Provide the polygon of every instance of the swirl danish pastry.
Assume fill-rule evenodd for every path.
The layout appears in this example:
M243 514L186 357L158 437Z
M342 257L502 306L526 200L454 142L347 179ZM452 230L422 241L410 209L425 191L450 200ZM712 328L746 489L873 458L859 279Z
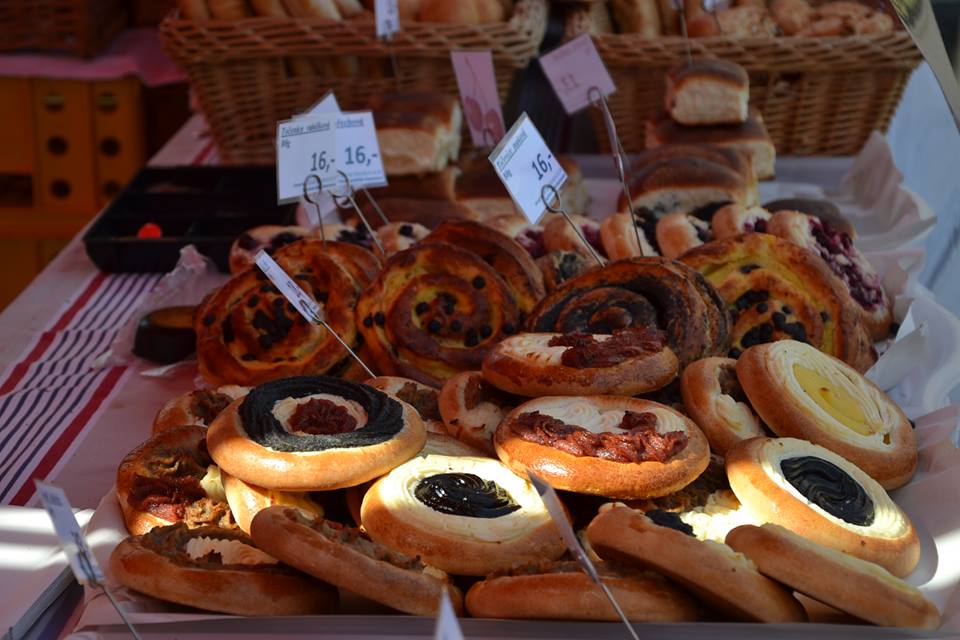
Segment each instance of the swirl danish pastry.
M197 389L178 396L166 402L157 413L152 426L152 435L182 426L190 425L209 426L213 419L234 400L243 396L248 392L249 388L233 385L227 385L213 389Z
M326 376L285 378L255 387L243 400L235 402L214 421L206 434L210 454L226 472L251 484L270 489L293 491L327 490L352 486L371 480L417 454L425 443L426 435L422 422L414 409L371 387Z
M668 344L682 365L708 355L725 355L729 347L729 316L722 299L700 274L680 263L657 257L644 257L618 261L571 279L541 301L527 320L527 330L537 332L610 334L616 330L631 327L659 328L665 331Z
M715 241L691 250L680 260L702 273L728 305L734 318L731 357L738 357L747 347L787 338L807 342L824 352L837 357L863 372L876 360L872 344L853 303L842 284L819 257L782 239L763 233L750 233Z
M481 372L461 372L449 379L441 389L438 399L439 408L446 430L450 435L467 444L490 454L494 453L492 438L501 421L521 400L502 391L485 381Z
M685 368L680 378L683 401L689 415L705 434L713 452L722 455L735 444L742 440L766 435L738 380L736 371L737 361L729 358L710 357L696 361ZM771 398L774 403L780 398Z
M520 325L521 313L511 289L495 270L474 253L449 244L430 242L396 254L389 259L377 280L363 293L357 305L358 327L376 365L382 374L403 376L437 387L459 371L478 369L488 350L505 336L516 332Z
M681 414L663 405L640 399L609 396L577 397L543 397L524 403L509 414L497 429L494 440L497 453L501 460L521 476L532 470L556 488L581 493L627 499L666 496L688 485L707 468L710 455L706 439L694 423Z
M272 507L257 514L252 525L252 535L257 544L279 559L319 579L403 612L418 615L436 615L441 592L446 591L456 611L462 611L462 595L446 574L421 562L415 555L406 555L374 542L358 529L320 518L309 517L297 510L286 507Z
M195 321L199 373L211 384L236 384L251 385L286 376L332 372L349 356L337 339L322 326L309 323L267 278L259 270L251 269L235 276L206 299L198 310ZM356 345L357 336L354 319L354 309L370 267L377 264L376 258L360 247L329 242L304 242L291 244L275 253L276 261L306 292L323 305L327 324L348 344ZM354 260L361 255L365 262Z
M239 531L208 527L190 529L181 524L156 528L140 536L127 538L114 548L109 563L111 576L126 587L163 600L215 612L256 616L302 615L332 613L337 609L338 594L336 589L279 563L277 559L265 553L246 535Z
M391 376L379 376L368 380L363 383L385 392L388 396L412 406L416 410L428 433L443 434L447 433L443 423L438 404L438 389L407 378Z
M375 483L364 497L361 512L363 526L373 540L410 555L418 555L427 563L449 573L467 575L484 575L537 561L558 559L564 552L565 546L540 497L531 484L515 474L499 461L487 458L430 456L416 458L396 468Z
M887 489L897 488L907 483L916 469L918 455L916 437L907 416L883 391L851 367L802 343L786 340L747 349L737 363L737 374L743 388L757 412L777 435L804 439L836 452L859 467Z
M908 517L892 500L882 486L860 469L840 456L822 447L795 438L754 438L740 443L728 452L726 459L727 472L731 487L738 499L759 521L779 524L810 540L880 565L898 577L906 575L916 567L920 556L920 546L914 526Z
M485 358L482 368L484 378L498 388L517 395L535 397L549 395L635 395L661 388L676 377L678 366L676 357L666 343L663 332L640 327L614 331L612 335L534 333L524 333L509 337L497 345Z

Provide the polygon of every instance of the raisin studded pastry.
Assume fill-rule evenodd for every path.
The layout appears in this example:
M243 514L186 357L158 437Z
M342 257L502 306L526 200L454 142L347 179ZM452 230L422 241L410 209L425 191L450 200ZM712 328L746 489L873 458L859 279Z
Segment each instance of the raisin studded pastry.
M263 250L272 255L280 248L294 242L305 239L311 239L314 235L313 230L306 227L296 226L286 226L266 225L251 229L239 235L232 244L229 253L229 263L230 273L235 275L253 266L256 254Z
M375 231L387 255L408 249L429 235L430 230L418 223L402 222L394 222L381 226Z

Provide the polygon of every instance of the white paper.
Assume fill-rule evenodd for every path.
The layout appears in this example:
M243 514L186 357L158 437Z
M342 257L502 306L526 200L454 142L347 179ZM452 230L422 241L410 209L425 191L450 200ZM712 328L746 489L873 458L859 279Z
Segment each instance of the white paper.
M375 0L375 11L376 35L378 38L389 37L394 33L400 30L400 22L398 6L398 0Z
M597 100L597 90L605 98L617 89L589 34L583 34L539 58L541 66L547 78L564 107L566 112L571 115L591 104L591 100Z
M447 591L444 589L441 593L439 612L434 634L434 640L464 640L464 636L458 621Z
M276 145L277 187L278 203L295 202L304 195L304 181L313 174L320 179L324 189L330 189L336 184L337 154L337 141L335 133L335 124L338 114L327 113L299 117L278 123Z
M80 584L94 583L99 584L104 581L104 575L82 532L65 494L61 488L39 481L35 481L38 497L50 517L58 538L69 561L71 569Z
M261 250L256 256L255 260L257 265L261 270L280 291L289 302L294 305L303 317L309 322L319 323L323 321L323 313L319 304L315 301L298 285L289 276L266 251Z
M353 190L358 190L365 187L375 187L387 185L387 180L384 169L372 112L345 112L335 118L335 130L336 146L335 157L336 169L346 174ZM338 185L341 190L343 185Z
M550 185L558 192L567 179L567 175L546 144L541 135L524 112L489 156L495 170L516 204L531 224L535 224L547 207L543 199L543 186Z
M333 91L331 90L326 93L321 99L305 112L295 118L316 116L329 113L340 113L341 109Z

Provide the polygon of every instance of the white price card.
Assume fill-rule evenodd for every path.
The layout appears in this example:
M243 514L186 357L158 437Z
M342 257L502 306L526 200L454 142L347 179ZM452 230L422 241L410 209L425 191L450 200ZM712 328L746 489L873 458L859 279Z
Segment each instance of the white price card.
M323 97L308 110L296 117L305 117L318 116L322 114L339 114L341 110L333 90L326 93Z
M389 38L394 33L400 30L400 21L398 5L398 0L375 0L375 10L376 36L379 38L385 37Z
M334 117L336 145L336 170L342 171L348 178L353 189L357 190L361 188L383 186L387 183L378 141L373 114L369 111L363 112L346 112Z
M305 181L311 174L320 177L324 189L331 189L336 183L336 143L335 126L338 115L333 113L300 117L278 123L276 144L277 154L277 183L278 203L296 202L303 194Z
M543 187L548 184L559 192L567 178L565 171L545 143L541 135L524 112L490 155L489 159L516 204L531 223L535 223L547 207L542 196Z
M308 322L319 323L324 319L323 312L319 304L314 300L298 285L289 276L269 254L262 250L255 257L256 264L267 277L280 291L289 302L295 306L300 313Z
M478 148L486 148L495 145L503 136L505 130L491 51L450 51L451 59L457 81L464 113L474 146Z
M464 636L448 594L445 589L441 595L438 615L435 628L434 636L434 640L464 640Z
M583 34L539 58L543 70L567 113L572 115L589 105L592 97L596 98L596 90L605 98L617 89L589 34Z
M56 533L67 556L74 575L81 584L93 583L98 585L103 583L105 578L81 530L66 496L61 488L35 480L38 495L52 522Z

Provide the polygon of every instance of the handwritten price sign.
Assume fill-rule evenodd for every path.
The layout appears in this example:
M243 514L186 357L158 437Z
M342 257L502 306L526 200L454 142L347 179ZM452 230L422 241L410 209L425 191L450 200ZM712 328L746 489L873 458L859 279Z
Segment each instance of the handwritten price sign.
M572 115L589 105L591 101L591 89L597 90L605 97L613 93L616 89L612 79L601 58L589 34L583 34L540 58L540 64L567 113Z
M339 165L337 169L345 173L354 188L384 186L387 182L383 165L372 111L344 113L335 118L336 157Z

